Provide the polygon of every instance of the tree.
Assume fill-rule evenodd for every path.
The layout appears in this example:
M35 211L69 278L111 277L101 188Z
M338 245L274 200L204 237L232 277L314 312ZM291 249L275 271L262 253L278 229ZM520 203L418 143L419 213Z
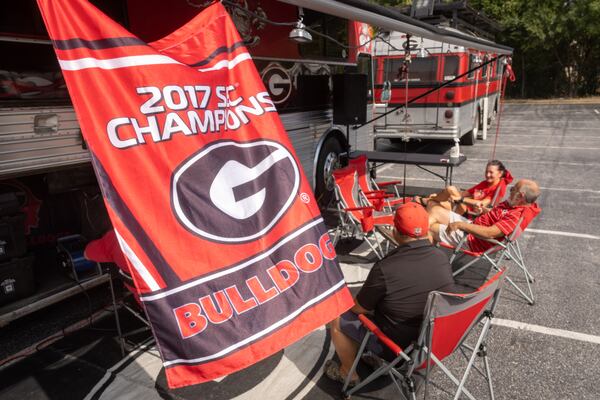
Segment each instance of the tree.
M513 67L517 75L518 83L509 87L508 95L525 97L581 96L598 94L600 86L600 0L470 0L469 4L500 23L504 29L496 36L496 41L514 48ZM382 5L408 5L411 1L393 0L372 0Z

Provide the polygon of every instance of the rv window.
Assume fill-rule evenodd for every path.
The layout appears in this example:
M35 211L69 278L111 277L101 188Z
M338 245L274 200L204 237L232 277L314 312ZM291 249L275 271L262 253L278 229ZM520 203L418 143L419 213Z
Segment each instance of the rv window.
M459 56L445 56L444 59L444 70L443 77L444 81L448 81L454 79L458 76L459 72Z
M45 104L51 101L61 103L68 103L69 99L63 77L37 5L34 1L0 1L0 31L3 37L0 42L0 101L3 105L18 103L24 103L28 105L41 102ZM126 20L126 3L122 0L91 0L111 17L122 24Z
M469 64L468 69L469 71L478 66L479 64L477 61L477 57L475 54L471 54L470 56L469 54ZM478 70L476 70L467 75L468 80L469 79L474 79L476 75L477 71Z
M348 24L347 20L313 11L308 9L304 9L304 14L303 21L306 26L318 32L329 36L346 45L348 44ZM330 40L326 39L320 35L312 34L312 41L298 46L300 52L303 58L312 59L346 59L348 50Z
M8 56L0 58L0 101L21 102L33 102L41 100L55 100L68 102L68 96L65 84L52 46L42 43L4 42L0 41L0 53Z
M370 55L364 53L360 53L357 58L357 72L362 74L366 74L367 78L368 98L372 100L373 88L372 59Z
M432 82L436 81L437 67L437 57L427 57L425 58L413 58L409 66L408 82ZM398 82L405 81L401 75L401 70L403 62L403 58L385 59L384 68L384 81Z

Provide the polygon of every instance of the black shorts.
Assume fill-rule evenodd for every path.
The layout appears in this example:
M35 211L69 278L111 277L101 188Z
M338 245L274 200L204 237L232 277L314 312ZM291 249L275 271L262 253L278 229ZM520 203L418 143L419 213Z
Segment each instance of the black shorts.
M350 311L347 311L340 316L340 328L342 332L356 342L360 344L364 338L367 332L367 330L362 324L358 318L357 314ZM387 355L384 347L377 339L374 335L371 335L366 346L366 349L379 356Z

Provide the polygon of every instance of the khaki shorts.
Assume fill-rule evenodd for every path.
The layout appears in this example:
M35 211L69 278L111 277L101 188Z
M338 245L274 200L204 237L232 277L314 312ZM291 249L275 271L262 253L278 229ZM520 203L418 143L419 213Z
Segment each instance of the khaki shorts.
M439 224L439 236L441 241L452 246L456 247L464 237L466 234L463 230L455 230L449 235L446 230L448 225ZM449 219L450 223L463 221L464 222L473 223L470 220L454 212L449 212Z

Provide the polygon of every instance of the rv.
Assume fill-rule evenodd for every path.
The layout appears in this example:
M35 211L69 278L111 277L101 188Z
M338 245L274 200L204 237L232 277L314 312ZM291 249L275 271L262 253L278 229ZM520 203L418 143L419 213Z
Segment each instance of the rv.
M375 140L385 138L395 142L410 139L435 139L450 140L459 139L462 144L473 145L478 137L482 138L483 123L490 124L498 111L504 62L498 59L470 73L464 74L497 57L496 53L413 36L398 32L390 32L375 42L375 116L382 116L374 123ZM430 93L413 102L411 100L430 91ZM439 90L432 90L445 83L448 84Z
M85 144L50 40L47 34L35 0L0 2L0 25L0 202L0 305L34 294L36 306L0 312L0 326L14 319L79 292L73 281L79 277L75 268L64 275L55 271L78 261L78 268L93 273L82 260L79 234L89 240L98 238L111 227ZM343 1L325 0L229 0L224 2L250 52L299 158L321 204L325 204L332 190L331 171L339 164L339 154L351 150L372 150L374 141L372 124L334 124L333 102L333 75L368 75L366 95L349 97L364 113L367 122L373 118L373 100L382 94L372 92L373 74L369 25L468 48L470 53L510 54L511 49L485 41L442 30L412 19L393 9L374 5L362 0ZM94 5L146 42L157 40L183 25L209 3L204 0L93 0ZM107 282L107 275L101 275L81 283L84 289ZM454 89L455 102L462 101L462 85ZM458 74L471 58L460 55ZM392 86L393 97L399 90ZM78 247L69 251L74 242ZM476 75L476 83L483 79Z
M225 4L252 56L271 98L277 109L307 176L311 180L318 199L332 190L330 175L341 152L348 148L369 150L372 143L369 126L352 131L348 138L345 127L332 124L332 74L357 73L371 76L371 59L369 46L358 47L358 41L368 42L368 25L275 1L249 0ZM0 72L0 178L45 173L56 169L89 164L89 157L52 46L44 27L35 0L3 3L0 7L2 14L14 16L2 21L8 26L0 26L0 48L3 55ZM197 14L206 2L194 1L165 2L158 0L130 0L126 1L96 1L97 6L146 42L157 40L183 25ZM306 43L290 40L290 33L296 20L321 33ZM367 120L371 118L372 105L364 104ZM289 22L282 26L271 22Z

